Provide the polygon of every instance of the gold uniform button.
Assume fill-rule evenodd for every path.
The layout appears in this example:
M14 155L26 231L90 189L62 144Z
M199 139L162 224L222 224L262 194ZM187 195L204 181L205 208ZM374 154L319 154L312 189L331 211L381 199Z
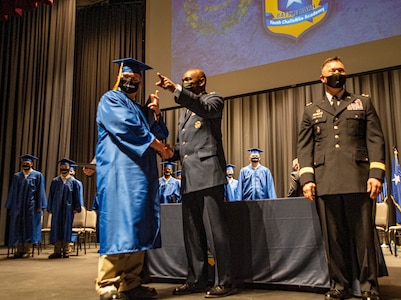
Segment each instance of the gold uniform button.
M184 156L184 159L188 157L188 155L186 153Z
M338 117L337 117L333 119L335 120L333 121L338 121Z
M183 127L182 132L185 132L185 128L184 129Z
M339 137L340 136L336 134L335 137L335 139L338 139Z
M181 144L185 145L187 143L185 141Z
M338 126L336 124L334 127L335 130L338 130Z
M341 145L337 144L336 143L335 148L339 149L341 147L339 146Z

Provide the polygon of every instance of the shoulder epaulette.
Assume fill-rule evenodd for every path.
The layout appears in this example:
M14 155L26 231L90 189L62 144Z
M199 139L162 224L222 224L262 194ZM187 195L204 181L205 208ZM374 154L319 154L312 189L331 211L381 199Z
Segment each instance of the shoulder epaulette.
M368 94L361 94L361 96L366 97L370 97L370 95Z
M313 102L310 102L305 105L308 106L309 106L313 104Z

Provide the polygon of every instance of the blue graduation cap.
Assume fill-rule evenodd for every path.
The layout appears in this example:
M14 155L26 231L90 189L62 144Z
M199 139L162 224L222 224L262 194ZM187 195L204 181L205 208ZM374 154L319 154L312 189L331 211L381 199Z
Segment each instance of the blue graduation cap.
M175 177L181 176L182 171L180 170L178 170L174 172Z
M61 165L66 165L70 167L72 166L76 166L77 165L76 162L71 160L67 158L64 158L60 160L57 162Z
M261 151L262 152L264 151L258 148L250 148L246 150L249 152L250 152L251 155L260 155Z
M163 168L169 168L173 169L175 165L176 166L177 164L176 163L167 161L164 161L160 163L165 167Z
M144 70L152 69L151 67L139 61L132 58L123 58L121 59L113 60L112 62L120 65L122 63L123 65L122 72L132 73L136 73L141 74L141 71L146 71Z
M227 164L226 166L226 170L234 170L232 169L236 168L236 166L232 164Z
M38 159L38 158L30 154L26 154L21 156L20 155L20 160L23 161L33 162L34 161Z

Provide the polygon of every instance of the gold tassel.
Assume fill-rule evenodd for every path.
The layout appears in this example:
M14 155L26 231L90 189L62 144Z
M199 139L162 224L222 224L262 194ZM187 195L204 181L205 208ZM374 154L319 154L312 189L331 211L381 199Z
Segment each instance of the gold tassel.
M114 86L113 85L113 90L117 90L119 86L121 75L122 73L123 63L121 63L120 66L118 75L117 80Z

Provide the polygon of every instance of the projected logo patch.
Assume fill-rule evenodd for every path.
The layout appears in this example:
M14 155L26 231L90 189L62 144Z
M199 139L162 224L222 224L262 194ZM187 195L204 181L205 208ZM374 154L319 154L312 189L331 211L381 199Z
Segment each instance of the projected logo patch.
M266 29L272 33L285 35L290 37L297 38L306 31L316 25L324 19L327 14L329 7L329 0L264 0L265 23Z

